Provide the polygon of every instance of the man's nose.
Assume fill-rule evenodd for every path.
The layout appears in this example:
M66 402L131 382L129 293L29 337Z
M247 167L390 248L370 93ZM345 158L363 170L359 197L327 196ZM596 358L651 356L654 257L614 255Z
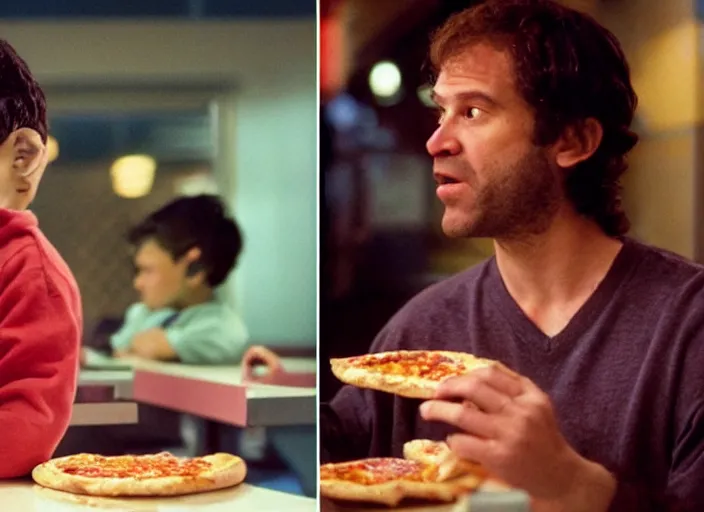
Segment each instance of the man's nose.
M428 140L426 144L426 148L429 154L434 158L445 156L450 156L458 154L462 147L449 124L441 124L435 131Z

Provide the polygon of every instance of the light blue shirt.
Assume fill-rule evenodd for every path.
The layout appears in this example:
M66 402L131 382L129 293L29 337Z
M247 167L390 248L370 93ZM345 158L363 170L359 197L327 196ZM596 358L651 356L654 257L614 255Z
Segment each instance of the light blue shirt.
M135 303L128 308L123 325L110 339L113 350L126 350L136 334L154 328L163 328L169 343L178 356L181 362L188 364L239 364L247 347L248 335L245 325L239 315L224 303L215 300L183 309L179 312L173 309L150 310L144 303ZM177 315L174 319L165 326L165 322Z

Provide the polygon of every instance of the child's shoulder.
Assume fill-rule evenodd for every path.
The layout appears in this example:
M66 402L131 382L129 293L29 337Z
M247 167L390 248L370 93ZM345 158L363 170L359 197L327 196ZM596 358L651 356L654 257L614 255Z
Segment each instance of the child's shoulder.
M43 268L43 252L37 239L32 232L25 234L0 238L0 274L7 276L29 271L33 268Z
M74 278L68 266L57 250L39 229L36 217L30 212L18 212L0 209L0 275L3 280L11 280L32 275L31 270L39 270L52 288L70 289L77 294L77 286Z

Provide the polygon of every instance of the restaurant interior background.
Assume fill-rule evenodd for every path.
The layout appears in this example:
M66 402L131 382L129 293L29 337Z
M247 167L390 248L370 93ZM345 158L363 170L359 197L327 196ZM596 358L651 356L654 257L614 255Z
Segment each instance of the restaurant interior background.
M46 93L54 156L32 208L43 230L73 270L82 293L87 343L100 323L114 318L118 324L127 306L138 298L132 288L133 268L125 236L128 227L179 194L220 193L234 214L244 234L244 251L236 269L222 292L243 316L252 343L305 348L314 355L316 336L316 113L315 1L277 1L241 2L223 0L108 2L39 0L31 3L1 3L0 32L27 62Z
M489 240L450 240L440 232L441 203L436 199L431 160L425 151L425 142L434 129L435 118L428 107L428 75L424 67L430 31L454 12L472 4L472 0L408 0L401 2L366 0L321 0L321 142L322 282L320 346L320 401L329 400L341 385L330 373L328 358L356 355L367 351L373 338L394 312L422 288L483 260L493 252ZM704 262L704 134L700 127L704 109L700 96L703 82L701 18L704 13L702 0L563 0L565 4L587 12L615 33L626 52L639 102L635 127L641 140L630 156L630 168L624 180L624 202L632 222L631 236Z

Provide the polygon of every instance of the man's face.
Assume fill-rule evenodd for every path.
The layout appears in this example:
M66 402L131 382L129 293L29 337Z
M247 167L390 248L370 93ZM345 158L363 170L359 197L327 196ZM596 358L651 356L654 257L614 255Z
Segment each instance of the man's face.
M438 184L437 196L446 205L441 227L450 237L472 237L511 238L544 232L559 208L563 194L557 166L552 163L548 151L533 144L534 115L530 107L520 95L515 84L512 62L509 54L485 43L478 43L469 47L442 67L434 88L434 98L441 112L439 126L427 142L427 150L434 159L434 175Z
M37 131L27 128L21 128L11 133L0 146L0 208L16 210L23 210L27 208L34 198L48 161L48 152Z
M171 255L154 240L146 240L138 249L134 258L136 273L134 284L135 289L139 292L142 302L151 309L159 309L167 307L172 307L180 301L186 289L186 281L185 272L186 264L184 260L174 261Z

